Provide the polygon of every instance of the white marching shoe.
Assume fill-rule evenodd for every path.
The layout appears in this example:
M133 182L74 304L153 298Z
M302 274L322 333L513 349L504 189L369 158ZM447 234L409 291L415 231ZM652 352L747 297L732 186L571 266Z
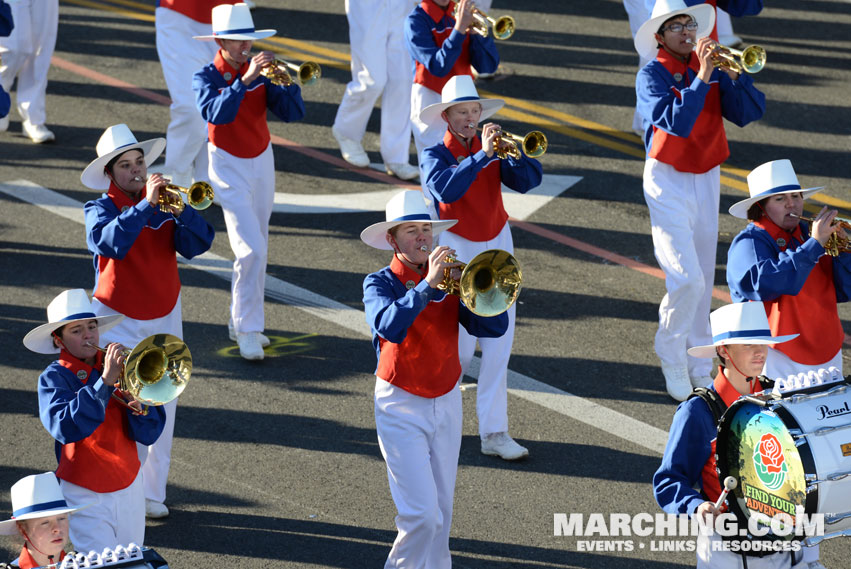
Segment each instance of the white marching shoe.
M482 436L481 441L481 453L490 456L498 456L503 459L508 461L517 460L525 457L529 454L528 449L520 445L509 436L507 432L502 432L498 433L492 433Z
M343 158L347 162L358 167L368 167L370 163L369 157L363 148L361 142L345 137L334 127L332 127L332 134L337 141Z
M257 332L259 342L262 347L266 347L270 345L270 339L265 335L263 333ZM231 341L237 342L237 334L231 322L228 322L228 334Z
M693 390L692 382L689 376L687 366L671 366L663 363L661 367L665 379L667 391L671 397L678 401L682 401L686 400Z
M385 163L385 169L387 174L398 178L402 180L413 180L419 176L419 171L417 167L407 163Z
M237 333L237 342L239 347L240 355L247 360L264 360L264 352L258 337L260 333L254 332L250 332L248 333Z
M22 127L24 134L30 138L34 143L38 144L55 141L55 136L53 132L46 128L46 126L42 124L37 125L29 122L27 119L22 122Z

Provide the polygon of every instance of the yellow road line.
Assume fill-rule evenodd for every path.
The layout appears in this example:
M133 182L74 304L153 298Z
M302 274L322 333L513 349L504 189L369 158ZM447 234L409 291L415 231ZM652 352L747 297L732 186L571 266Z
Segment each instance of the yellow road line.
M80 6L92 8L120 14L131 18L153 23L155 19L153 15L140 14L136 12L133 12L98 2L94 2L87 0L64 0L62 1Z

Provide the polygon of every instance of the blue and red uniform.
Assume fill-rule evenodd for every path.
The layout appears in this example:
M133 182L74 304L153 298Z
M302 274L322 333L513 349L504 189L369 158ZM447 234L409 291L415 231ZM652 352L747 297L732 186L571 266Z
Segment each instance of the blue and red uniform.
M9 36L14 28L14 24L10 5L3 0L0 0L0 37L4 37ZM6 117L10 111L11 101L9 94L3 88L0 84L0 118Z

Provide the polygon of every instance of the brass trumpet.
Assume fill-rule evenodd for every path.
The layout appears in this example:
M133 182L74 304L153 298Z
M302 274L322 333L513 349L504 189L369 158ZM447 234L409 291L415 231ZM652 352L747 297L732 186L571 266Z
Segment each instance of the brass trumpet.
M210 184L202 181L192 183L189 188L182 187L171 183L167 184L164 189L160 191L158 201L159 205L164 206L173 206L178 208L180 214L184 208L183 200L179 194L183 193L187 195L189 205L194 209L199 210L207 209L213 202L214 196L214 190Z
M743 50L738 50L721 45L716 42L711 56L714 66L721 69L733 71L739 73L746 72L750 74L755 74L762 70L766 64L767 56L765 49L757 45L748 46ZM693 44L695 43L688 38L685 42Z
M316 63L308 60L300 65L293 64L280 59L275 59L274 63L267 65L261 70L261 74L269 79L275 85L287 86L291 85L293 81L290 70L296 73L296 77L302 86L307 86L316 83L321 77L321 67Z
M491 249L478 254L469 263L456 267L463 272L458 280L453 279L449 268L445 269L443 280L437 288L449 294L457 295L467 308L476 315L488 317L498 315L509 309L517 299L521 288L522 278L522 271L516 258L507 251L496 249ZM450 263L458 262L457 258L447 255L446 261ZM423 246L420 250L427 252L427 247Z
M851 239L841 236L834 232L830 236L824 246L825 252L829 255L835 257L844 252L851 252ZM846 231L851 231L851 220L837 217L833 219L832 227L840 227ZM812 225L816 220L813 218L789 214L791 216L807 222Z
M484 37L488 37L491 27L493 30L494 38L500 40L507 40L512 36L515 30L515 20L510 16L503 16L497 19L492 18L482 11L476 8L472 8L472 23L470 27L474 32ZM454 15L455 19L458 20L458 10L461 4L456 4Z
M548 142L544 133L540 131L531 131L523 137L501 130L495 141L496 154L499 158L503 159L510 156L517 160L521 159L521 152L529 157L536 158L541 156L546 153L548 146ZM468 123L469 128L475 128L474 123ZM477 131L482 132L483 128L476 128Z
M192 360L190 352L186 344L175 336L168 334L155 334L144 339L135 348L122 350L125 357L117 388L127 393L144 406L141 414L147 414L147 406L158 406L169 402L178 397L184 390L191 376ZM87 345L106 354L106 349L87 342ZM126 405L122 399L113 394L114 397Z

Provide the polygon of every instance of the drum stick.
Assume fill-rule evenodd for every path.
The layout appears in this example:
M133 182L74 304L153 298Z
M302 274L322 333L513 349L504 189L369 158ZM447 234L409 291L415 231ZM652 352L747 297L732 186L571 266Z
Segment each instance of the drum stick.
M729 476L724 479L724 488L721 494L717 500L714 505L715 509L718 510L721 506L730 491L734 489L737 485L737 481L733 476Z

